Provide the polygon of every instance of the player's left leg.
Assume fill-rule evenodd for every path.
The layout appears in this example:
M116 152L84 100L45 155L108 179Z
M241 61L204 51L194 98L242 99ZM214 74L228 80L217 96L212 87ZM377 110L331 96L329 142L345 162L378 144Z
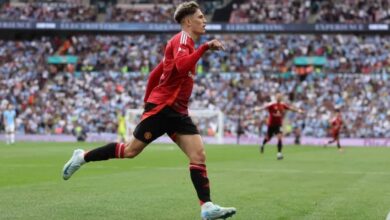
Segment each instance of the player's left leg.
M260 147L260 153L263 154L264 152L265 145L268 141L270 138L266 136L267 137L264 137L262 144Z
M10 134L8 131L5 133L6 145L8 145L10 144Z
M274 128L270 126L268 126L267 133L263 140L262 145L260 147L260 153L262 154L264 153L264 149L267 142L269 142L272 138L272 137L274 134Z
M277 145L278 152L277 154L277 158L278 160L282 160L283 158L282 150L283 146L282 141L283 135L280 131L277 135L278 142Z
M10 137L10 143L13 144L15 143L15 132L11 132Z
M337 140L336 138L337 147L340 152L344 151L343 150L340 144L340 141L338 133L337 135Z
M10 129L11 130L10 135L10 143L13 144L15 143L15 125L12 125Z
M189 167L190 171L191 179L198 196L201 206L201 215L202 219L209 220L213 219L226 218L230 217L236 213L236 209L232 207L227 208L216 205L211 202L210 193L209 178L208 180L206 165L205 166L206 159L204 147L203 142L199 134L176 134L176 138L173 138L178 145L187 156L190 163Z

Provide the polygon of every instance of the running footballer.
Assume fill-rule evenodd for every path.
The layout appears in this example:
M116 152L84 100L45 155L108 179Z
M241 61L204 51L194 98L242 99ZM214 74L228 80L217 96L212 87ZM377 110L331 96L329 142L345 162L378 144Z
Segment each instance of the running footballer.
M123 143L110 143L104 146L88 151L80 149L75 150L72 157L65 165L63 169L63 178L67 180L84 164L95 161L100 161L115 158L133 158L140 154L147 145L166 133L179 146L189 159L189 167L191 179L200 202L202 219L222 219L230 217L236 213L236 209L221 207L211 202L209 182L207 175L205 149L197 128L188 114L188 105L196 76L195 67L197 62L206 51L224 49L223 45L219 40L215 39L202 44L195 49L195 42L205 33L206 19L196 2L192 1L179 4L174 14L174 18L181 26L182 30L171 38L167 43L164 54L164 58L150 74L148 81L144 99L145 103L141 121L137 126L130 141Z
M277 135L278 142L277 143L277 150L278 148L277 159L279 160L283 159L282 150L283 146L282 142L283 134L281 129L283 124L283 120L285 113L289 110L300 113L304 113L302 109L296 108L286 103L282 102L283 98L282 94L278 93L276 96L276 101L265 105L265 106L259 108L255 108L256 111L267 110L269 114L267 125L268 126L267 133L263 140L262 144L260 147L260 153L264 153L264 148L266 143L269 142L274 135Z

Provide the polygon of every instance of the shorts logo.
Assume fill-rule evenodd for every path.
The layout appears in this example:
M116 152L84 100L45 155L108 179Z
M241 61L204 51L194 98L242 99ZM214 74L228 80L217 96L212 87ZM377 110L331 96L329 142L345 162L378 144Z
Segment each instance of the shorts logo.
M150 140L152 137L152 133L150 132L146 132L144 133L144 137L146 140Z

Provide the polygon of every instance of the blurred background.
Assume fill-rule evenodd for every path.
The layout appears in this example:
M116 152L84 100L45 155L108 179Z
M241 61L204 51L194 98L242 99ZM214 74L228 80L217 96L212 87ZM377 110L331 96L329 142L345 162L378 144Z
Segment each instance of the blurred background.
M386 0L365 1L361 0L291 0L244 1L226 0L199 0L200 4L208 20L207 33L198 44L213 38L221 39L227 49L221 52L206 53L197 65L197 77L189 109L207 109L211 111L222 111L224 115L223 126L224 137L235 139L238 130L243 138L256 140L266 132L267 111L256 113L253 108L271 101L274 93L281 92L285 95L285 101L305 110L305 115L290 113L285 116L284 133L290 137L326 138L329 134L329 122L335 108L340 108L345 122L341 137L364 140L368 138L390 138L390 30L390 2ZM142 109L144 92L149 72L162 60L165 43L180 29L173 21L174 8L182 1L147 0L122 0L112 1L90 0L46 1L12 1L0 0L0 107L2 112L10 102L16 110L16 128L17 140L31 134L52 137L71 137L85 134L84 140L94 141L100 137L115 138L118 126L118 115L127 116L127 123L129 127L137 121L130 121L127 109ZM195 120L203 136L215 136L219 129L217 119L196 117ZM4 134L4 124L0 123L0 131Z

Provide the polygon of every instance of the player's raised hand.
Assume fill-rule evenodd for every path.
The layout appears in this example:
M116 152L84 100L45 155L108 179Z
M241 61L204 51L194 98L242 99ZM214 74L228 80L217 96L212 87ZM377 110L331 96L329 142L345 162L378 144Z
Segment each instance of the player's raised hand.
M223 44L218 40L216 39L214 39L208 42L207 43L210 49L213 50L225 50L225 48Z

